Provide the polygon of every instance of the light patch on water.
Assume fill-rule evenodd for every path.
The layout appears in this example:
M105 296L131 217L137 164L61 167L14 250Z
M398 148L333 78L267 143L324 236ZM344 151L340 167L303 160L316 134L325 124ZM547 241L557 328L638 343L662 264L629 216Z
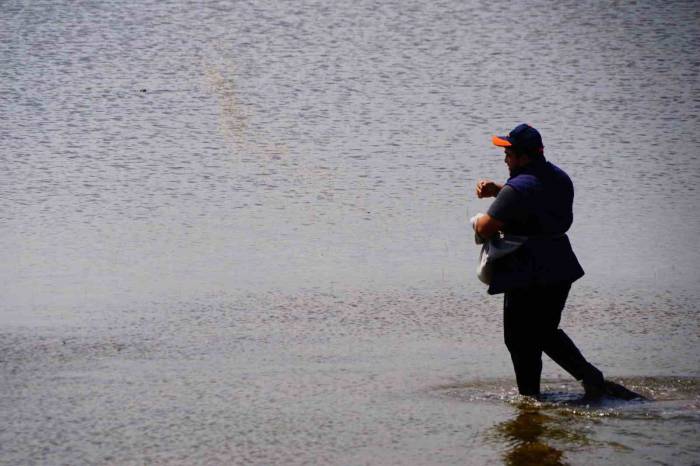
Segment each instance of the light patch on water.
M255 120L254 107L243 103L240 98L240 92L236 85L236 81L239 77L233 64L223 65L214 65L204 64L203 67L208 87L217 98L220 108L220 130L222 135L230 148L231 154L237 162L250 161L253 156L270 163L274 160L281 160L289 157L289 148L287 144L271 142L272 138L266 129L260 125L252 126L251 122Z

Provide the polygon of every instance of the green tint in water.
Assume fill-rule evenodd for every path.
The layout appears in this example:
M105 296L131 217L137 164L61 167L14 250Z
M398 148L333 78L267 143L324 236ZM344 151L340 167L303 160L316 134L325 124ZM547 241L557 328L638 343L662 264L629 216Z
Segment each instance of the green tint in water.
M506 464L515 466L546 465L562 465L563 452L550 444L551 439L567 439L571 436L571 432L563 429L555 424L552 417L542 413L538 409L531 406L522 406L518 415L513 419L499 424L492 430L492 437L507 445L503 460Z

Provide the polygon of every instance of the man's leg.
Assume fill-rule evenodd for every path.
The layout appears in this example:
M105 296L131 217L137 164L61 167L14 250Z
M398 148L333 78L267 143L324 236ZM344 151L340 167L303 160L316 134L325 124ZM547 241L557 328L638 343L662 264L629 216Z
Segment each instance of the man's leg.
M604 378L602 372L587 361L573 342L564 331L558 328L571 284L562 284L543 288L543 294L544 298L542 311L544 315L544 326L542 336L542 349L550 358L572 375L575 379L583 382L587 392L603 391Z
M505 343L510 353L514 368L519 391L521 395L538 397L540 390L540 381L542 366L541 356L542 351L538 341L536 318L533 314L537 311L533 307L533 297L528 290L513 290L505 292L504 301L504 335Z
M587 397L593 399L606 395L626 400L644 399L644 397L616 383L604 380L603 373L586 360L573 342L564 331L558 328L563 310L570 288L570 284L559 285L506 292L504 300L504 327L506 344L511 354L520 393L524 395L537 396L539 392L540 379L542 366L541 357L542 351L578 380L582 381Z

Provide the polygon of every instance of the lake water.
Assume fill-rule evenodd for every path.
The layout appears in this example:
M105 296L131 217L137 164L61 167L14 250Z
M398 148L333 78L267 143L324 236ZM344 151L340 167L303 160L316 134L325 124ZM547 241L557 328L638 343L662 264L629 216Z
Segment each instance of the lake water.
M697 315L700 292L699 204L700 8L696 2L361 1L344 4L325 1L26 2L7 0L0 7L0 461L4 464L696 464L700 455L700 326ZM508 176L502 153L489 140L525 120L542 131L547 157L570 173L577 190L571 240L587 275L574 285L562 324L588 357L607 374L657 401L581 406L573 401L582 389L550 361L545 361L545 402L520 400L501 333L501 296L488 296L475 274L477 254L467 217L488 208L489 200L476 200L473 189L479 177L502 181Z

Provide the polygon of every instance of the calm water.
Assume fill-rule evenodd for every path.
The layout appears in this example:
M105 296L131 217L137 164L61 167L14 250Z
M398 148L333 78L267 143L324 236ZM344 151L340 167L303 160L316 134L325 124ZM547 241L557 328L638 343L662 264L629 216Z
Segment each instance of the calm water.
M0 2L0 451L2 464L223 464L694 464L700 456L700 331L696 303L700 298L699 193L700 9L696 2L639 2L612 5L595 2L313 2L9 2ZM548 360L545 364L548 399L531 404L516 397L509 359L501 337L500 297L488 297L474 272L478 250L472 243L467 218L490 205L472 194L477 178L506 178L501 152L490 145L491 134L502 134L524 120L542 130L548 158L570 172L577 189L572 243L588 275L575 285L562 324L604 373L654 398L656 402L580 406L573 401L581 389Z

